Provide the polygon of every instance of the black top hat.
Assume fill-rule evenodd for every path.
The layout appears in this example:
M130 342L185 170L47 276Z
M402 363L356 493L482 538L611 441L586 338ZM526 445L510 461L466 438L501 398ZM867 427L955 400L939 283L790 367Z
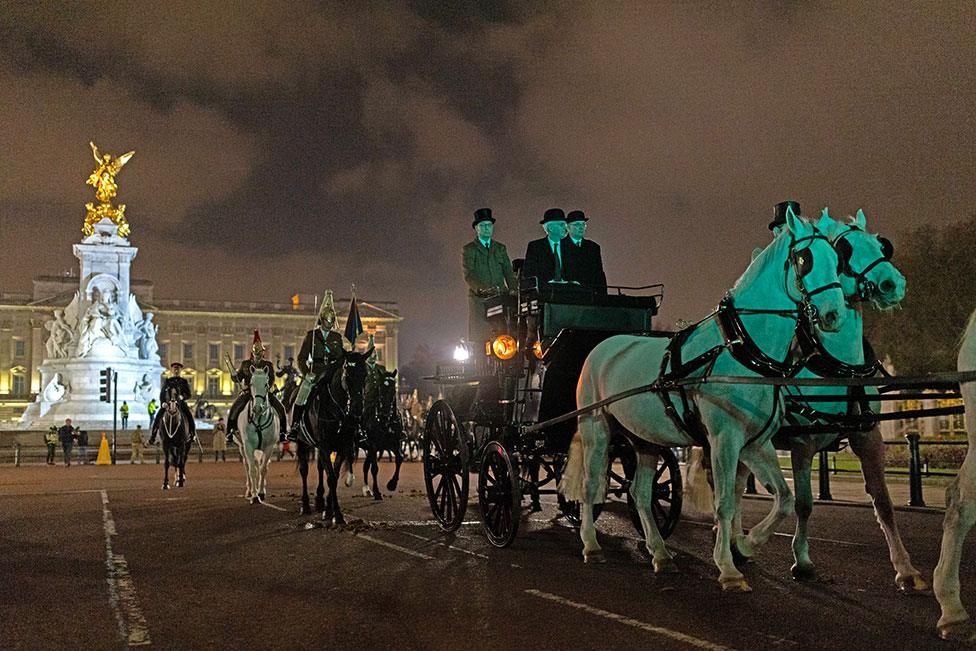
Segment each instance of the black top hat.
M787 209L791 208L795 216L799 216L801 213L800 204L797 202L792 200L788 200L776 204L774 207L774 217L768 226L769 230L773 231L776 227L784 225L786 222L786 217Z
M543 219L539 223L544 224L548 222L557 221L566 221L566 216L564 211L559 208L550 208L545 211Z
M175 361L170 364L170 368L180 368L180 369L184 368L184 364Z
M582 210L574 210L569 212L566 216L566 221L572 223L570 222L580 221L587 222L588 219Z
M474 218L472 223L472 227L477 226L480 222L485 221L489 221L494 224L496 220L492 217L491 208L478 208L474 213Z

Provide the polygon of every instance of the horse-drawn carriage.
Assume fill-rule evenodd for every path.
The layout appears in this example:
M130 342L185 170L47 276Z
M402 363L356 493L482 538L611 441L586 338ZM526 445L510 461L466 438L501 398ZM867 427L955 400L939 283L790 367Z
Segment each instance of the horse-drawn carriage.
M540 508L540 495L556 494L561 512L572 522L578 522L579 504L564 499L557 491L575 428L576 386L583 363L592 348L614 334L668 335L652 331L652 321L662 298L661 285L633 288L609 288L611 293L597 292L573 284L551 284L540 288L533 278L523 282L516 296L495 296L486 301L487 316L496 334L490 342L475 342L470 359L438 366L434 381L442 386L447 398L435 402L427 416L423 439L424 476L431 510L443 530L454 531L461 525L467 508L471 474L476 474L479 510L487 538L494 546L505 547L512 542L518 530L523 499L529 496L533 510ZM682 488L677 459L670 448L659 448L660 461L654 477L654 516L665 537L673 530L681 512ZM637 463L633 441L621 430L612 439L607 475L607 495L627 501L634 525L642 530L629 491ZM644 295L625 295L623 291L640 290Z

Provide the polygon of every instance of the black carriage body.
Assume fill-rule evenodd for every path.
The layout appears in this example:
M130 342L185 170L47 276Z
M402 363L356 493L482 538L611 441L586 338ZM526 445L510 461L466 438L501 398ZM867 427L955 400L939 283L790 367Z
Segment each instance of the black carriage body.
M651 334L661 295L641 296L595 293L573 285L550 285L541 289L533 284L523 285L517 298L503 295L486 301L486 314L496 335L509 335L517 341L517 354L504 360L492 355L489 341L483 351L477 341L472 362L440 365L435 380L442 385L445 399L435 405L424 436L425 477L433 513L446 531L459 527L467 504L468 472L477 473L479 502L488 540L498 547L509 545L517 532L519 505L524 494L537 504L541 494L555 494L576 424L572 419L528 435L525 427L576 411L576 390L583 363L594 347L609 337L621 334ZM628 488L637 462L632 442L621 435L612 442L608 494L629 500ZM665 477L667 491L677 491L677 501L661 508L675 513L670 522L661 522L662 533L669 534L680 509L680 481L676 459L669 449L662 449L658 478ZM578 513L578 506L563 501L560 495L560 508L572 521ZM641 527L632 509L635 526Z

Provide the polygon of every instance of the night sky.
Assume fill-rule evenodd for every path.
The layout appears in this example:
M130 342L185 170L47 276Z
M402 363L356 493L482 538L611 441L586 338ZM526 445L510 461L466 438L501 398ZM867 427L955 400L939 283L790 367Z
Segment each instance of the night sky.
M766 243L773 203L796 198L809 216L828 204L836 217L864 208L871 226L905 247L902 234L916 224L958 221L976 212L976 4L971 2L819 3L592 2L325 3L191 2L4 3L0 9L0 291L29 291L31 277L77 267L69 245L78 241L91 188L83 184L93 166L88 140L115 154L137 151L117 179L138 248L133 275L153 280L159 297L283 301L295 293L347 295L352 282L365 300L399 300L403 317L401 364L423 342L438 347L466 333L466 301L459 260L474 208L490 206L497 218L496 237L520 258L528 240L543 236L538 222L545 208L584 209L591 218L589 235L602 245L610 284L666 283L663 325L705 315L744 269L754 246Z

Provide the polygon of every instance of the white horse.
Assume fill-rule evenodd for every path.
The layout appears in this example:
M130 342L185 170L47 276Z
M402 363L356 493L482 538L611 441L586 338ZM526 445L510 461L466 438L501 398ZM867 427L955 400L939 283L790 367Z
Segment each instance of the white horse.
M277 413L268 402L269 380L268 374L262 369L255 369L252 375L250 384L251 400L238 417L238 431L241 437L241 445L246 472L246 489L245 498L254 503L265 500L268 467L278 442L279 423Z
M822 333L820 346L797 377L806 378L873 376L877 374L876 360L865 360L863 340L863 319L858 305L869 301L881 310L897 306L905 297L905 279L889 260L893 252L889 241L866 232L866 218L861 210L846 223L836 223L827 233L839 255L841 268L840 280L846 297L855 307L839 333ZM867 493L871 496L876 516L889 547L889 557L896 571L895 584L904 591L924 591L929 587L912 563L901 539L895 520L893 504L884 477L884 443L879 429L876 425L870 431L782 434L773 437L774 446L791 452L797 522L792 544L795 562L791 570L796 580L812 580L816 575L814 564L810 558L807 528L813 505L811 482L812 461L817 453L840 437L847 438L853 450L860 460ZM799 423L830 422L830 415L849 413L851 402L804 402L804 406L826 416L819 418L809 411L791 414L791 418ZM843 391L835 386L789 387L788 392L795 398L835 395ZM740 501L749 472L740 464L736 492ZM733 536L742 534L741 505L733 522ZM878 413L880 409L878 401L869 402L871 411ZM867 387L867 397L878 392L875 388ZM695 450L693 462L699 454Z
M940 558L934 573L934 591L941 608L941 616L936 627L942 639L958 639L976 641L976 629L961 602L959 572L963 544L967 534L976 522L976 453L973 448L976 441L976 382L966 382L961 385L962 397L965 405L967 434L969 442L967 454L958 475L948 487L946 493L946 511ZM958 358L958 371L963 372L976 370L976 311L970 317L962 342Z
M604 500L611 427L621 426L637 444L638 466L630 491L637 505L656 573L674 566L651 512L655 459L653 448L641 444L642 440L666 447L700 445L707 436L716 488L715 502L718 528L713 554L723 589L747 591L751 589L731 558L731 523L736 509L735 480L740 458L775 495L773 509L762 522L734 543L748 555L770 538L776 525L793 512L793 500L769 439L781 424L780 392L771 385L705 384L689 387L686 402L676 397L668 409L664 393L640 393L580 416L560 490L569 499L581 502L581 529L584 561L603 561L593 522L593 504ZM674 366L689 365L700 356L712 354L711 361L698 368L682 368L674 375L789 375L795 365L791 352L802 311L811 315L823 330L838 331L849 314L838 278L838 258L828 239L816 228L788 211L786 225L768 248L759 254L730 292L719 311L671 339L620 335L603 341L590 353L583 367L577 389L577 405L581 408L666 375ZM676 421L683 416L690 426L680 426ZM820 224L829 228L829 217Z

